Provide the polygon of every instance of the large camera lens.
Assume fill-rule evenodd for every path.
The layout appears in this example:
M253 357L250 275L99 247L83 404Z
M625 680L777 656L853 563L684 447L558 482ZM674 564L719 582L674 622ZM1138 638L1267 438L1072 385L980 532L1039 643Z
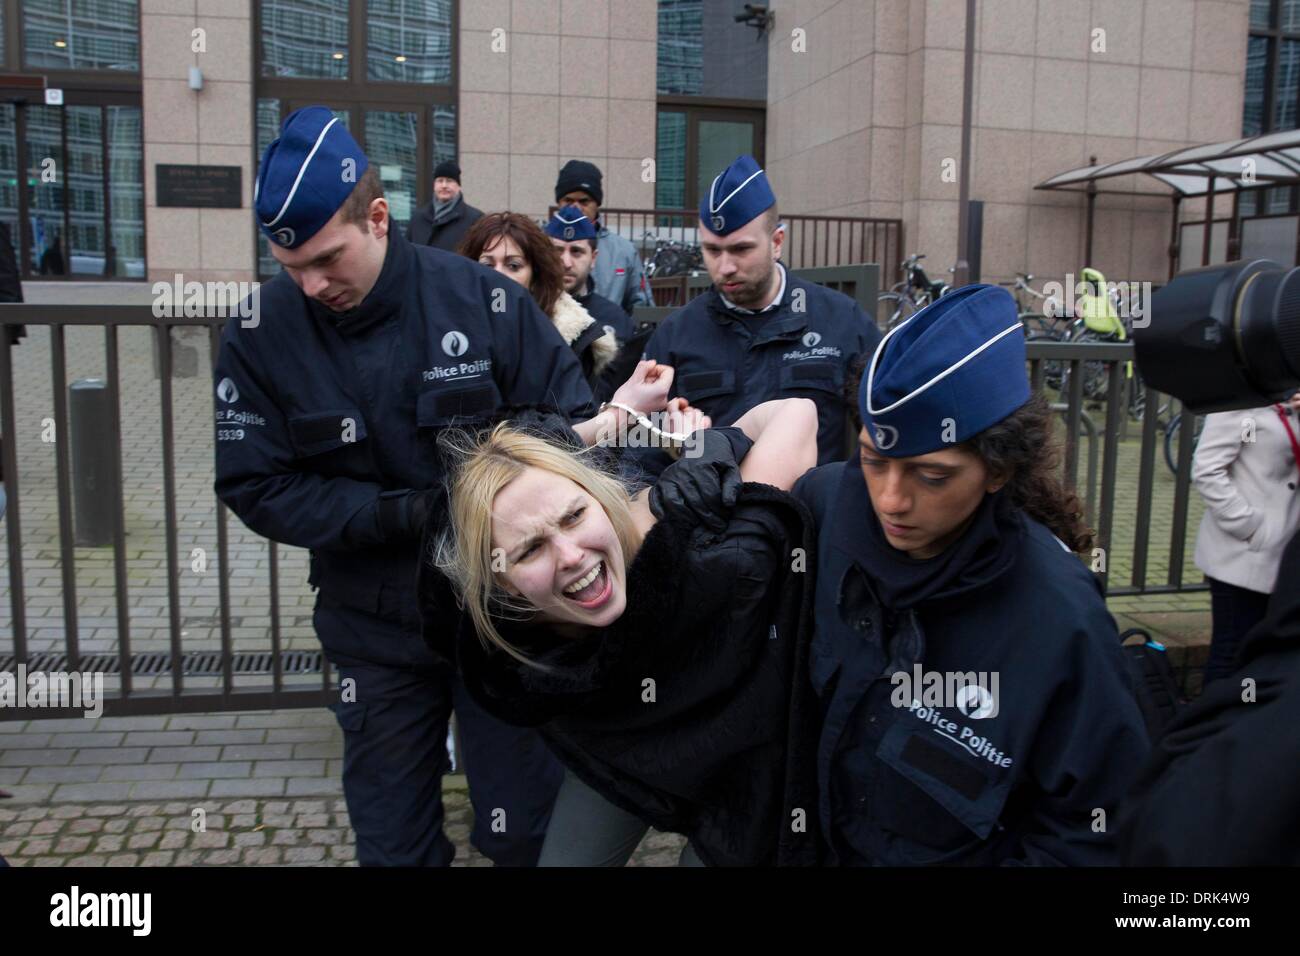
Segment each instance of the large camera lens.
M1300 269L1285 269L1268 259L1209 266L1181 273L1152 297L1150 325L1134 329L1134 344L1141 377L1151 387L1178 397L1191 412L1200 413L1261 406L1282 400L1300 387Z

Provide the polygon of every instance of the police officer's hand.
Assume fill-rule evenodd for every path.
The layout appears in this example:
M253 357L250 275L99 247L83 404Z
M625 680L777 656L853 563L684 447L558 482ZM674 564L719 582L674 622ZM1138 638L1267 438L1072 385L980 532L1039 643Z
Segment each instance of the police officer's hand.
M620 386L613 396L612 401L630 406L643 413L658 412L665 408L673 379L674 371L670 366L660 364L651 359L639 362L629 379Z
M666 511L689 514L716 534L725 530L730 512L737 502L743 482L740 474L739 463L752 443L738 428L705 429L696 432L682 458L667 468L650 491L649 504L653 514L662 520Z

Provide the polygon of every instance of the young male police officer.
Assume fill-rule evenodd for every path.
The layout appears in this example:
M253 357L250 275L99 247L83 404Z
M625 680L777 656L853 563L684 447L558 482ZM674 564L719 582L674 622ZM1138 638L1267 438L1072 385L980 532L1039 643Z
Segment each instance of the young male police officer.
M612 332L621 345L627 343L632 331L631 320L621 307L595 291L592 269L599 256L597 229L577 206L568 205L558 210L545 226L545 231L551 239L564 267L563 287L592 317L600 325Z
M524 289L465 258L409 243L392 225L378 177L347 130L322 106L292 113L261 159L254 202L258 221L284 271L260 289L260 310L253 320L232 319L224 331L216 370L217 494L251 529L273 540L311 549L311 582L319 589L313 623L328 657L339 670L342 699L336 710L345 738L343 784L362 865L447 865L455 850L442 832L441 777L447 768L446 727L453 705L458 715L476 822L472 842L498 864L532 864L536 859L562 772L537 735L502 725L476 708L446 663L435 657L422 638L415 587L420 535L430 490L442 479L434 440L437 430L512 405L546 404L582 419L590 412L591 396L577 360ZM574 427L590 444L595 430L598 418Z
M604 253L593 269L595 289L599 294L616 303L630 316L636 305L653 305L653 300L644 279L641 259L631 241L603 225L599 218L600 207L603 203L603 178L600 169L590 162L570 159L559 172L555 189L555 200L559 206L577 205L595 227Z
M646 346L646 356L675 367L674 396L681 396L710 416L716 426L727 426L756 405L778 398L805 397L814 400L819 411L818 464L844 459L847 451L846 402L842 395L847 371L859 355L870 354L880 340L880 331L849 296L793 277L779 261L786 231L777 216L776 198L764 172L750 155L742 155L716 178L699 206L702 255L714 286L663 321ZM646 468L658 470L649 460Z

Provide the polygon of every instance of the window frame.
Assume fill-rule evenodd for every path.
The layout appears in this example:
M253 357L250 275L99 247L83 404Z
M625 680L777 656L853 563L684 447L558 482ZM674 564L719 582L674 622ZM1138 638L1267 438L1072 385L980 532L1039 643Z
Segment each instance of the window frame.
M262 12L260 4L255 4L253 25L256 38L252 68L254 85L250 105L252 128L256 129L258 99L278 99L281 104L281 122L293 109L289 104L319 103L351 112L353 123L350 132L365 151L364 115L367 110L414 111L420 116L416 159L421 170L432 172L432 122L429 111L436 106L453 106L456 118L457 154L460 140L460 95L458 79L460 4L452 0L450 26L452 75L447 85L368 80L366 59L369 29L366 17L366 0L349 0L349 78L340 79L267 77L262 75L263 51ZM424 205L432 196L432 175L417 181L417 202Z
M686 118L684 185L685 209L696 209L701 198L697 194L699 176L698 162L699 139L698 129L700 121L746 122L754 125L754 157L761 167L765 164L766 118L766 105L764 101L738 99L719 99L694 96L661 94L657 97L656 112L656 147L659 114L665 112L683 113ZM660 159L656 153L656 164Z
M1263 100L1261 129L1257 133L1247 134L1243 127L1242 136L1261 135L1278 131L1273 121L1277 95L1278 76L1280 69L1282 44L1287 41L1300 42L1300 29L1285 31L1281 25L1281 0L1270 0L1268 27L1248 26L1248 38L1258 37L1266 40L1264 96ZM1300 128L1300 108L1296 114L1298 122L1296 128ZM1244 117L1244 104L1243 100L1243 121ZM1249 9L1247 15L1249 21Z
M48 77L47 87L90 92L113 90L141 92L143 45L141 29L143 0L137 0L137 13L135 27L139 66L133 71L106 69L71 69L26 66L24 62L25 44L23 25L22 0L0 0L3 11L5 36L3 48L0 53L3 57L3 72Z
M281 123L294 109L309 104L321 104L350 113L349 132L366 152L365 116L368 111L415 112L418 118L416 153L417 175L413 210L428 203L433 196L433 110L448 105L454 110L457 158L460 153L460 116L459 58L460 2L450 0L450 51L451 77L447 84L369 80L368 75L369 24L366 15L367 0L348 0L348 36L349 76L343 79L263 76L262 69L264 53L261 3L254 3L253 24L255 38L252 67L253 92L249 107L253 142L253 177L260 159L256 143L258 101L265 99L279 100ZM253 219L255 270L261 275L257 222Z

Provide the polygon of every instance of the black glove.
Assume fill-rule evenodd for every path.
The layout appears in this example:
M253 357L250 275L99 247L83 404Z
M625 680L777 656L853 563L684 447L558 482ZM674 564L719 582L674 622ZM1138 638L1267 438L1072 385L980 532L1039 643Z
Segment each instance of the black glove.
M732 428L710 429L697 432L679 460L665 469L648 496L652 513L662 520L667 512L685 513L716 533L725 530L729 513L737 502L743 482L738 465L753 444L740 429Z

